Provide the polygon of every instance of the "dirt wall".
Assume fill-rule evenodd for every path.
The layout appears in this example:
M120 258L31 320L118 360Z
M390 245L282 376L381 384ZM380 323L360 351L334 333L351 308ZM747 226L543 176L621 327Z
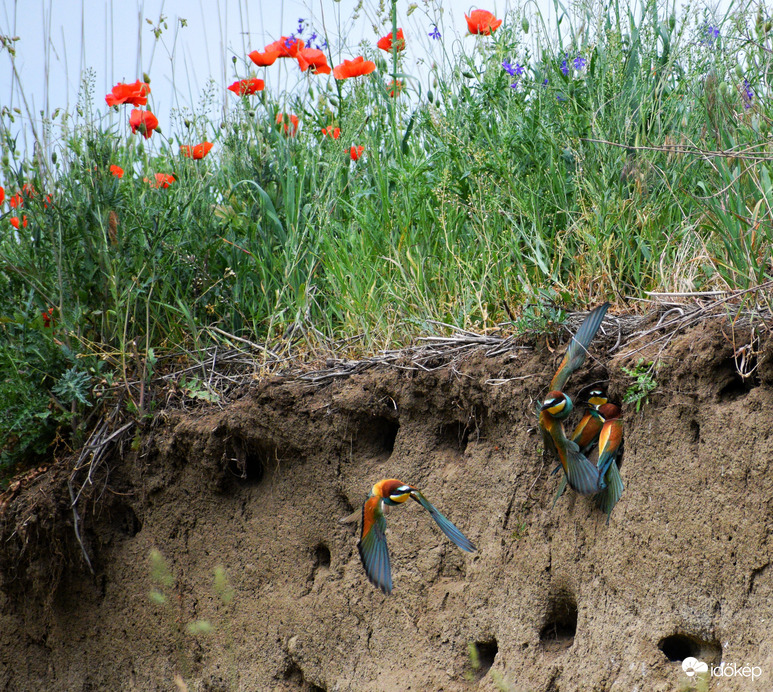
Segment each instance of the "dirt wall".
M559 477L551 474L553 460L543 456L534 411L564 350L548 351L548 339L489 358L480 349L419 368L376 368L319 385L284 377L261 381L226 408L165 413L148 433L117 451L95 480L82 531L96 574L90 576L74 543L65 468L53 467L24 483L1 509L0 690L175 689L175 674L192 690L623 690L670 691L694 686L679 662L690 655L714 665L759 666L759 677L715 677L710 689L773 690L773 575L770 538L773 522L773 345L769 340L752 348L756 371L746 380L738 375L733 355L744 337L731 338L727 323L712 320L673 338L662 350L657 389L640 411L624 409L625 447L621 470L626 489L608 524L592 499L568 493L551 509ZM388 598L367 582L357 552L358 524L339 521L358 510L373 482L392 476L415 485L472 539L479 551L469 556L450 543L418 505L401 506L387 516L395 592ZM601 382L619 402L631 381L619 368L659 351L607 356L615 338L594 342L594 359L571 378L570 394ZM168 574L150 573L153 548L166 558ZM233 594L213 582L216 567L224 567ZM191 635L188 626L204 619L212 631ZM148 595L154 588L167 599L159 604Z

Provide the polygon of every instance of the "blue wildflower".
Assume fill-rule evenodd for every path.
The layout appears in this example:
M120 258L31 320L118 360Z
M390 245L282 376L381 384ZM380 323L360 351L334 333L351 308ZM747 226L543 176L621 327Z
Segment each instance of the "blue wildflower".
M712 25L705 25L703 30L705 37L705 41L701 39L700 43L706 43L710 46L713 46L716 39L720 38L720 32L719 28Z
M502 62L502 66L507 73L511 76L516 76L517 72L516 71L516 66L514 66L506 60Z
M748 80L744 78L744 90L742 96L744 103L745 109L751 109L754 97L754 92L752 89Z
M299 18L298 21L298 27L297 32L298 34L302 34L304 29L305 20L303 18Z
M435 25L433 31L428 34L428 36L434 40L438 40L441 39L441 34L438 29L437 25Z
M587 65L587 60L580 56L574 57L573 63L574 69L578 71L583 69Z
M563 102L567 100L565 96L561 93L558 93L556 96L557 101L559 102Z
M296 41L294 34L292 34L286 38L284 42L284 46L289 50L293 45Z
M569 75L569 69L568 64L566 59L564 59L562 63L560 68L564 75L567 76Z

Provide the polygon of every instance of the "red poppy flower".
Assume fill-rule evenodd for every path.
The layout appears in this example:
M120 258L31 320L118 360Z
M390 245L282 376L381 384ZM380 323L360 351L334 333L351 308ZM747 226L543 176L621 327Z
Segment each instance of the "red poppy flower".
M333 73L334 77L340 80L369 74L376 70L374 61L365 61L361 55L353 60L344 60L344 62L334 68Z
M394 97L396 94L398 95L402 92L404 85L402 81L398 80L393 80L386 85L387 91L390 97Z
M183 145L180 147L182 155L194 159L203 159L209 152L213 146L213 144L208 142L203 142L195 146L187 145Z
M385 51L390 52L393 50L393 44L397 51L401 51L405 49L405 43L404 34L402 29L397 29L397 39L393 42L393 33L391 32L386 36L379 39L377 43L377 47Z
M114 86L111 93L106 95L105 99L108 106L116 106L122 103L126 103L137 106L147 105L147 96L150 92L150 88L148 84L137 80L134 84L119 83Z
M277 41L265 46L265 52L277 52L279 58L296 58L299 51L303 49L305 45L302 40L292 37L287 37L283 36Z
M50 328L52 324L53 312L54 314L55 307L51 307L46 311L42 311L43 324L44 328Z
M297 57L301 71L305 71L311 66L313 74L330 74L331 70L328 64L324 53L320 50L312 48L305 48L297 52Z
M143 110L133 109L130 116L130 126L133 134L140 132L146 139L150 138L153 132L158 126L158 120L152 112Z
M276 123L280 124L284 123L283 127L283 131L287 134L290 126L287 121L292 125L293 129L290 134L293 136L295 135L299 124L299 120L297 116L293 114L278 113L276 117Z
M350 156L351 160L356 161L360 158L364 151L364 146L355 146L353 145L350 150Z
M265 85L264 80L256 78L245 79L235 82L226 88L238 95L251 95L264 89Z
M34 187L29 183L25 183L17 194L10 197L9 202L11 208L15 208L24 206L25 197L27 200L35 197L36 193Z
M18 230L20 226L27 227L27 219L26 215L23 215L21 224L19 218L15 216L10 218L10 222L13 227Z
M147 183L151 184L154 188L168 188L172 182L177 182L173 175L160 173L156 173L153 180L146 177L142 180Z
M1 185L0 188L0 205L2 205L5 199L5 191L3 187Z
M465 18L467 22L470 35L471 34L490 35L494 31L502 24L502 20L498 20L492 13L486 10L477 9L470 12L469 18L465 13Z
M269 66L273 64L279 56L279 52L266 50L266 51L262 53L256 50L254 50L247 55L257 66Z
M119 179L123 177L124 173L124 171L120 166L116 165L111 165L109 169L112 175L113 175Z
M322 128L322 132L323 136L329 136L334 139L338 139L340 136L340 127L334 127L336 128L329 127L331 128Z

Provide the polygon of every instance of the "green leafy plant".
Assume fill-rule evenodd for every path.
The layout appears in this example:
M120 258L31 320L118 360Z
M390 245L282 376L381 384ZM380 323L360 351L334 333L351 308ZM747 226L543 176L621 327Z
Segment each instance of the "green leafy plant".
M642 406L649 403L649 394L656 389L658 385L653 376L654 363L650 361L645 363L644 359L639 359L633 368L622 367L623 372L635 380L627 389L623 399L623 404L635 404L638 413Z

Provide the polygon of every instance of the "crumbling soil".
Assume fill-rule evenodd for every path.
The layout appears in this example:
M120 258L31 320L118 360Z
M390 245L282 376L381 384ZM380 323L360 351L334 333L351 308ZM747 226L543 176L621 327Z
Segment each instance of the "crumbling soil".
M669 692L692 685L680 662L691 655L708 663L759 666L761 677L713 678L711 690L773 690L773 546L773 343L769 339L746 353L756 369L747 379L738 374L733 354L749 337L714 319L673 338L660 353L658 388L640 409L624 408L625 450L620 471L627 489L608 522L592 500L568 492L550 509L560 476L550 474L555 461L543 455L534 411L564 350L548 338L491 358L480 349L429 368L377 368L316 384L289 377L259 381L228 407L162 414L150 430L117 448L88 487L81 530L96 573L89 574L73 531L66 462L33 473L0 498L0 690L171 690L186 684L190 690L633 690ZM366 580L356 549L359 524L339 521L357 512L374 481L393 476L416 486L479 547L472 556L455 548L415 502L397 508L387 516L395 592L387 598ZM615 335L593 342L593 358L570 380L568 390L578 402L590 386L604 384L617 402L633 381L620 370L655 352L607 356ZM149 554L154 547L167 559L169 583L153 579ZM224 566L234 597L215 588L214 572ZM186 627L199 619L211 624L209 633L191 634Z

